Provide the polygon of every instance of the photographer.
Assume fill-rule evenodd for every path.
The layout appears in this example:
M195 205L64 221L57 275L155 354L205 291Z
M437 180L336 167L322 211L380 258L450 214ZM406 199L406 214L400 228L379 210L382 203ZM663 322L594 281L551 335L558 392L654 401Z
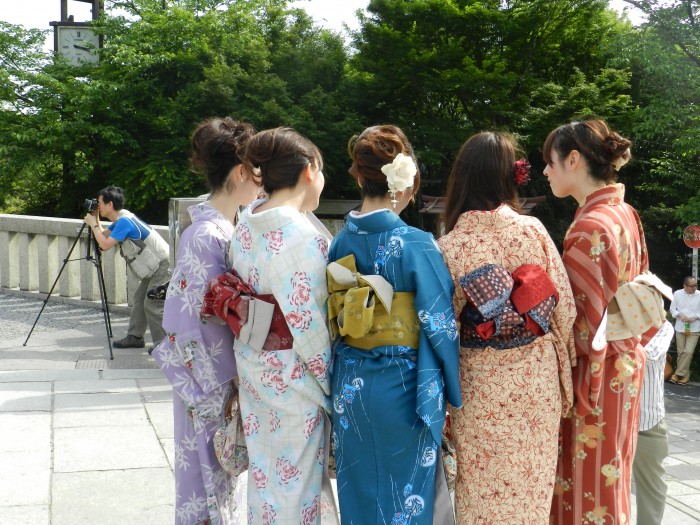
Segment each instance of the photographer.
M146 294L150 288L168 281L170 277L169 262L169 244L148 225L123 207L125 199L123 190L115 185L100 190L95 209L84 217L85 223L92 229L94 236L102 251L107 251L119 243L119 250L134 274L140 281L134 294L127 336L113 343L114 348L141 348L145 346L144 335L148 326L155 347L165 335L162 325L164 302L159 300L146 300ZM106 229L102 228L98 216L113 222Z

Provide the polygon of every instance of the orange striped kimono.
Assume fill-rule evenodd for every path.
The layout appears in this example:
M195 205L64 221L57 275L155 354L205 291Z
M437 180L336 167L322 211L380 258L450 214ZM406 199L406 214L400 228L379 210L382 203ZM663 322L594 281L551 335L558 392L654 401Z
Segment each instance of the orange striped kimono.
M576 307L574 330L577 364L573 371L575 403L568 416L562 420L561 451L555 484L551 523L566 525L624 525L630 523L631 468L635 453L639 413L639 393L643 376L645 359L638 337L611 342L601 351L593 350L591 344L602 319L605 309L620 285L632 280L648 268L648 259L642 227L636 211L624 201L624 185L614 183L592 193L578 210L565 238L563 259L573 290Z

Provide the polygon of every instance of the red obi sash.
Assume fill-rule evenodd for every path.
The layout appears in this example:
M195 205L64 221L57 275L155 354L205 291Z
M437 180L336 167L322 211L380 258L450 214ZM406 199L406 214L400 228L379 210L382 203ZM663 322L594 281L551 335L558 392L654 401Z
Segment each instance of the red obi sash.
M500 265L489 264L479 268L459 279L459 283L464 291L468 301L460 315L460 345L469 348L484 348L488 346L498 349L508 349L526 345L548 332L551 315L559 297L557 290L545 270L538 265L532 264L520 266L512 274Z
M292 348L293 338L279 305L272 294L257 294L253 288L242 280L235 270L231 270L212 279L204 296L201 312L201 318L216 317L226 322L238 339L258 350L287 350Z

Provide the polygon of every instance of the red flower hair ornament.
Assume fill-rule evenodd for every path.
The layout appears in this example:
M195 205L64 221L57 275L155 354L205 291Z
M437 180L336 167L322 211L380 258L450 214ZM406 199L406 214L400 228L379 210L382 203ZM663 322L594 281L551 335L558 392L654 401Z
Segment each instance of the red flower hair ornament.
M527 159L521 158L515 162L514 167L514 180L518 186L525 185L530 179L530 170L531 166Z

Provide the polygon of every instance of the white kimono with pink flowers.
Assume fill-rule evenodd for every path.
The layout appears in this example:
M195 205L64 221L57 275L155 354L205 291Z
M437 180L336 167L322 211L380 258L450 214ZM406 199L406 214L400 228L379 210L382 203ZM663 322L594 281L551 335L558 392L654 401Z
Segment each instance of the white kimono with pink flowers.
M321 232L303 213L285 206L253 214L260 201L256 201L241 217L231 244L232 261L238 274L260 294L274 294L294 339L292 350L262 351L236 340L234 348L240 384L240 402L250 462L248 474L248 523L252 525L296 525L337 523L337 512L327 472L330 422L327 416L329 408L331 346L327 325L326 263L329 238L326 232Z

